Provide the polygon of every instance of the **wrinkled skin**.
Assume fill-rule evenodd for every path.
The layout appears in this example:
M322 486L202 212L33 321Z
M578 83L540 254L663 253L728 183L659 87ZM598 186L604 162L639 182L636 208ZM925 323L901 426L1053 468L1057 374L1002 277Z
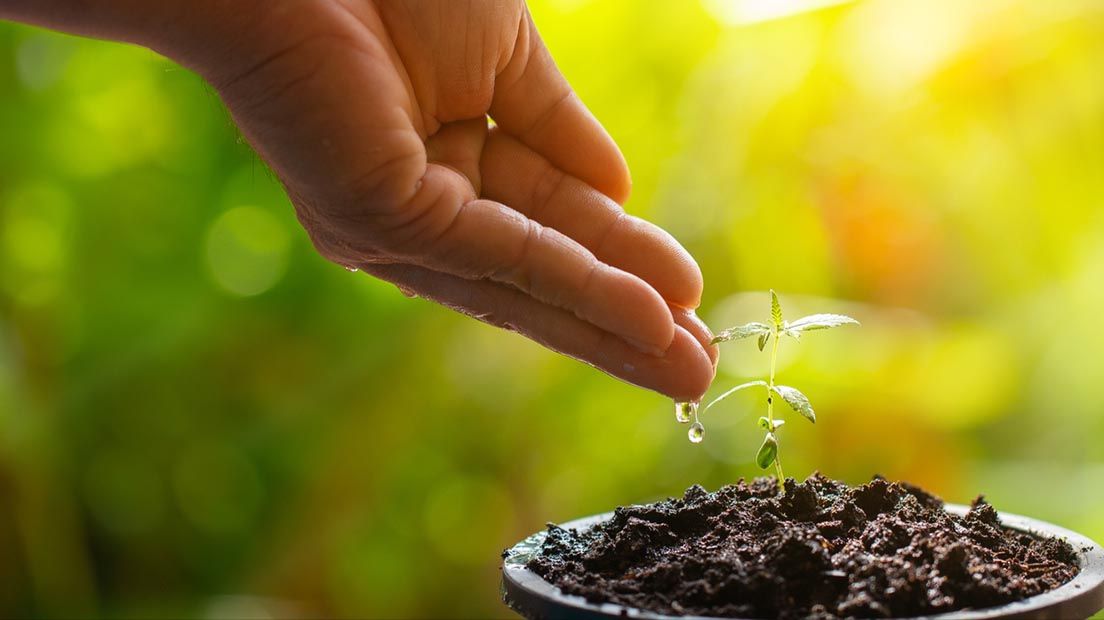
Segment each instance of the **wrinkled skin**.
M122 0L4 0L0 14L70 31L144 44L196 70L217 89L244 134L283 182L315 247L326 258L396 284L401 289L523 335L620 378L679 399L699 399L712 379L717 355L707 328L692 314L700 299L703 278L693 258L666 232L622 211L632 183L620 150L558 72L521 0L375 0L204 0L157 3Z

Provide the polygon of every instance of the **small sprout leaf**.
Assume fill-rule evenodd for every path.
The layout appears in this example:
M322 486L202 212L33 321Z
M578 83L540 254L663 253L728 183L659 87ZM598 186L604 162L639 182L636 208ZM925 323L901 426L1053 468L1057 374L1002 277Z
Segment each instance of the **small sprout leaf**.
M761 386L768 387L768 382L761 380L756 380L738 385L728 390L708 403L702 412L703 413L722 400L734 393L743 389L754 386Z
M776 329L780 331L783 326L783 322L781 305L777 295L773 290L770 290L771 300L771 316Z
M761 428L767 431L771 431L775 430L785 424L785 420L773 420L773 427L770 421L765 417L761 417L758 419L758 423Z
M782 333L786 335L791 337L796 340L800 340L801 336L801 330L793 330L788 328L784 328Z
M815 314L801 318L786 324L786 331L799 333L807 331L833 328L849 324L859 325L858 321L845 315L837 314Z
M752 322L744 325L729 328L722 331L715 336L710 342L710 344L716 344L732 340L741 339L757 335L770 334L770 327L764 323L756 322Z
M781 397L793 410L811 422L816 423L816 415L808 398L800 391L793 387L775 384L777 353L783 335L800 341L805 332L833 328L845 325L859 325L858 321L846 315L822 313L805 316L791 322L785 320L779 297L775 291L770 289L770 316L767 322L753 322L723 330L710 343L715 344L727 341L755 337L759 350L763 351L771 343L769 382L761 380L749 381L731 388L709 402L701 411L703 413L736 392L754 386L767 387L767 415L758 419L758 426L765 431L765 438L754 459L760 468L768 470L773 464L780 494L786 493L783 485L784 475L779 458L779 446L776 432L786 421L774 419L774 396ZM700 426L695 418L691 433L691 441L701 441L700 427L695 439L694 428ZM678 421L685 421L689 419L679 408Z
M773 464L777 456L778 444L773 434L768 432L756 456L756 463L762 469L767 469Z
M773 386L774 391L786 401L794 411L800 414L814 424L816 420L815 413L808 398L801 392L795 388L789 386L779 385Z

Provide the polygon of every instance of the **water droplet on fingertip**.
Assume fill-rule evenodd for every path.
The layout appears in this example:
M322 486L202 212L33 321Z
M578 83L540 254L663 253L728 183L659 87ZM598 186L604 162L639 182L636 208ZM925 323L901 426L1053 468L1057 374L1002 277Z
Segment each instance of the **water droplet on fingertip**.
M678 422L684 424L690 422L697 413L698 403L694 402L675 402L675 417Z
M688 430L688 437L691 442L696 444L702 442L704 435L704 426L699 422L694 422Z

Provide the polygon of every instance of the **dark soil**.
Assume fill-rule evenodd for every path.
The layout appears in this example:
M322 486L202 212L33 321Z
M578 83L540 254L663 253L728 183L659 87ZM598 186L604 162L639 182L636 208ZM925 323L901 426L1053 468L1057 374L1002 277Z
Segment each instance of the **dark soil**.
M877 478L855 489L817 474L800 484L788 479L785 496L779 496L772 478L726 486L711 494L694 485L682 497L648 505L617 508L613 519L584 533L551 525L540 555L528 567L569 594L665 614L766 618L906 617L1001 605L1048 591L1072 579L1079 571L1074 550L1062 539L1042 539L1002 528L996 510L979 496L965 518L946 514L941 500L918 488Z

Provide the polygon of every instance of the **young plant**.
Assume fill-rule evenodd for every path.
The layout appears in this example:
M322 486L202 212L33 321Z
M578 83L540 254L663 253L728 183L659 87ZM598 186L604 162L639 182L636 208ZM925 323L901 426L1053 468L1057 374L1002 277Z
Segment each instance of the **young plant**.
M786 422L775 418L773 405L775 396L781 397L793 410L815 424L816 416L808 398L800 391L792 387L775 383L775 372L778 347L782 336L788 336L798 340L805 332L836 327L848 324L860 324L854 318L838 314L816 314L803 317L792 322L784 320L778 296L771 290L771 314L769 323L753 322L723 330L712 340L712 344L756 336L759 350L763 351L770 343L770 363L768 380L755 380L735 386L711 401L704 409L703 413L732 394L750 387L761 386L767 389L767 416L759 418L758 424L766 432L765 437L756 457L756 463L763 469L767 469L773 464L780 492L784 492L784 476L779 457L779 444L776 431Z

